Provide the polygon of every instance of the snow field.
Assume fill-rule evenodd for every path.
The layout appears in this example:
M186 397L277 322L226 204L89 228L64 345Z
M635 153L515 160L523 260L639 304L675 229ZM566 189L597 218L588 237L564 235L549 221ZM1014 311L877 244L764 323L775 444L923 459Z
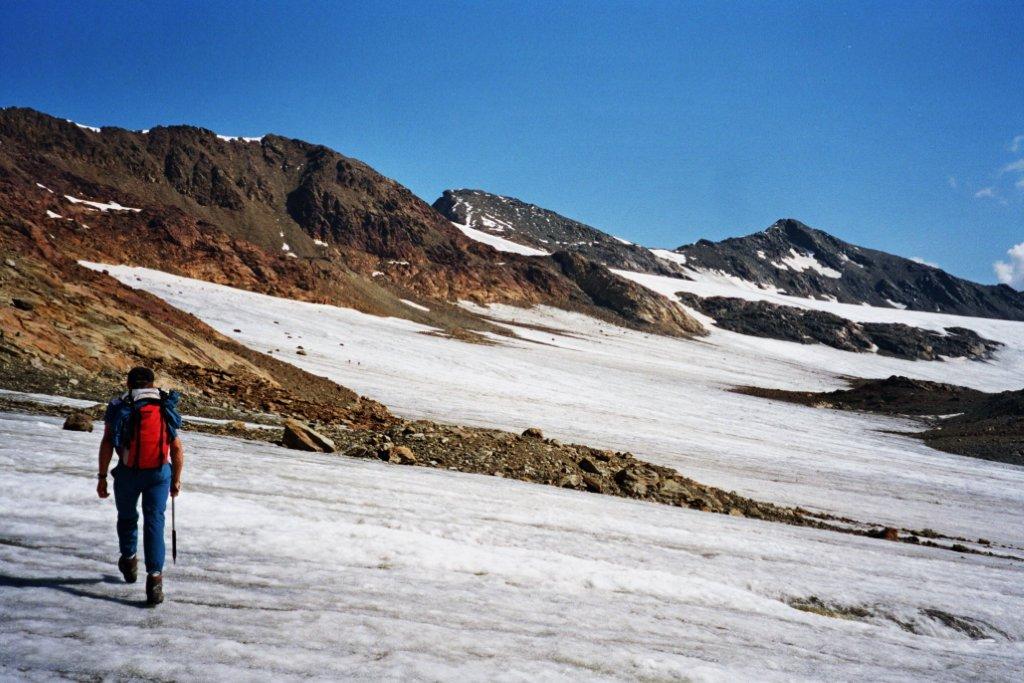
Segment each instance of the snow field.
M58 418L0 415L0 678L323 679L595 680L1014 679L1024 659L1024 588L1018 563L698 512L487 477L292 451L228 438L185 433L189 459L183 494L178 500L179 565L166 568L167 603L154 610L133 608L143 597L142 585L126 586L117 577L113 503L95 498L93 473L99 434L62 432ZM813 595L828 603L869 609L864 621L822 616L790 608L784 601ZM977 621L988 637L974 641L923 612L929 608ZM893 619L912 624L917 634L902 629Z
M918 428L907 420L810 408L734 394L727 389L742 384L809 390L837 389L842 384L832 371L861 376L884 376L895 373L995 389L1019 386L1022 336L1010 340L1013 323L980 320L1009 345L995 363L915 362L713 331L709 338L689 341L642 334L555 309L492 306L484 312L507 322L522 338L487 347L426 335L431 328L405 320L370 316L347 309L283 300L145 269L99 265L126 284L148 290L258 351L269 351L309 371L329 377L383 403L400 415L519 431L533 425L562 440L632 452L642 458L676 468L699 481L772 502L821 510L865 521L914 529L931 528L950 534L1024 547L1024 469L938 452L915 439L890 433ZM526 323L569 331L559 334L528 328ZM299 344L308 355L293 354Z

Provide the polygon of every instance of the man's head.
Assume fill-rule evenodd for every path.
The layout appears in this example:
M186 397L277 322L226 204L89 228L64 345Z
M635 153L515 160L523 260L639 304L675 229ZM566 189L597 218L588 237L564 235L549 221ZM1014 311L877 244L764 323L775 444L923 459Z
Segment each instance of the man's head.
M127 383L128 389L138 389L152 387L155 380L154 372L150 369L145 367L139 366L131 369L127 376Z

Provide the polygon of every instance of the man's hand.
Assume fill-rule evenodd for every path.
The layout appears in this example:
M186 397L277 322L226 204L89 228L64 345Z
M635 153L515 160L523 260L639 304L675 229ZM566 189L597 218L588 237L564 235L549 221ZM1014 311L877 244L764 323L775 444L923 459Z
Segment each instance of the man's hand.
M97 494L99 498L104 499L109 497L108 487L106 478L99 478L97 486Z
M181 481L172 481L170 488L170 493L171 497L177 497L181 490Z

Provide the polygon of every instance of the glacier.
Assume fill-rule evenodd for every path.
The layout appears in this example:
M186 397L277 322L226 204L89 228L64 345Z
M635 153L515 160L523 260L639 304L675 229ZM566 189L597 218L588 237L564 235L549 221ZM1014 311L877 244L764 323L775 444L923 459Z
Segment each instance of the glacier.
M167 603L155 610L140 609L142 588L118 582L113 503L95 498L93 477L99 434L63 432L58 419L3 413L0 421L0 678L323 679L628 680L1016 679L1024 663L1024 565L1018 560L983 556L694 511L483 476L284 450L271 445L187 432L189 462L178 508L179 564L167 567ZM999 553L1024 558L1024 469L937 452L907 434L920 426L907 419L812 409L732 393L737 383L819 391L842 386L841 372L869 377L897 373L997 390L1021 384L1024 324L955 319L1007 344L992 363L923 363L748 337L714 329L708 338L681 341L627 330L576 314L548 308L474 307L517 333L486 346L430 336L426 324L276 298L139 268L95 265L133 287L145 288L237 340L378 399L402 416L518 430L535 425L556 438L631 452L697 479L761 499L878 523L988 539ZM910 312L863 308L864 316L906 315Z

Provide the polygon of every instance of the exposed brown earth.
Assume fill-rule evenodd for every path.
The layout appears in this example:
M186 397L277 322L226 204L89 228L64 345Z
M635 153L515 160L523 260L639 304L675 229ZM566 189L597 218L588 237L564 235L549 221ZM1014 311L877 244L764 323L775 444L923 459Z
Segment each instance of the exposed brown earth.
M326 415L342 423L361 425L387 424L392 418L385 407L338 385L269 356L257 353L216 332L204 323L145 292L131 289L100 273L96 273L57 256L47 262L23 245L10 249L24 235L0 232L0 246L5 254L22 254L0 262L0 387L77 396L111 395L120 389L126 370L135 365L146 364L190 395L204 396L212 402L253 410L269 410L306 418Z
M741 386L737 391L745 394L817 407L921 418L929 428L924 431L910 435L923 439L929 446L947 452L1017 465L1024 465L1024 390L988 393L965 387L895 376L884 379L855 379L850 382L852 388L827 392L802 392Z

